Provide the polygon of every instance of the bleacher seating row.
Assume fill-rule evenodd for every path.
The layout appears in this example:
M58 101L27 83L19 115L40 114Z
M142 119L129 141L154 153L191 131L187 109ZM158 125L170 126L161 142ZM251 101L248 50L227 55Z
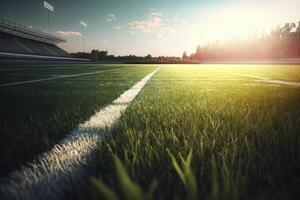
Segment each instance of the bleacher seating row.
M25 38L13 35L1 32L0 33L0 52L7 53L25 54L34 55L50 56L61 57L70 57L70 55L65 51L58 47L54 44L46 43L43 42Z

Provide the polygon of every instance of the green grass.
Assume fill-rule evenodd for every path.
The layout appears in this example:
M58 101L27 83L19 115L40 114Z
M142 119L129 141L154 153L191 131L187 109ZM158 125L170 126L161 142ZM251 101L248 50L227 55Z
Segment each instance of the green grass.
M165 66L157 73L134 102L129 107L113 130L111 139L104 143L98 153L94 164L93 177L84 190L77 192L85 198L87 194L96 199L274 199L299 199L300 171L300 88L274 84L258 82L250 78L239 76L240 72L254 75L274 77L289 81L298 81L300 76L300 66L261 66L234 66L212 65L189 66Z
M89 199L232 199L299 199L300 171L300 88L291 86L262 82L240 75L245 74L279 80L300 82L300 66L292 65L165 65L147 84L143 90L130 105L117 124L113 127L111 135L100 147L91 166L90 177L85 177L76 186L76 193L70 198ZM49 77L56 75L76 74L102 70L120 69L120 71L48 81L10 87L0 88L1 121L0 126L0 177L17 168L37 155L49 149L80 123L86 120L98 110L110 103L123 92L157 67L157 65L44 65L42 66L13 66L0 68L0 84L18 81Z
M1 71L6 71L10 75L1 73L0 78L1 82L7 83L22 80L33 80L37 78L51 77L54 74L74 74L104 70L121 69L118 71L92 75L59 79L36 83L8 87L0 88L0 164L0 177L4 177L10 172L26 162L31 160L37 155L47 150L63 138L80 123L85 121L98 110L110 103L122 93L155 68L143 66L139 67L134 67L126 65L84 65L80 67L76 65L77 68L67 65L54 65L50 66L35 66L1 67Z

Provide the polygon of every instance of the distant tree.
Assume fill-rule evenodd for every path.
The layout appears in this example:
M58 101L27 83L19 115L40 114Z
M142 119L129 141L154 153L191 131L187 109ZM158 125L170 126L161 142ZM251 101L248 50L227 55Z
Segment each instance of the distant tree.
M201 58L201 53L202 49L200 45L198 45L196 49L196 52L191 54L190 59L193 60L200 60Z
M90 58L90 54L88 53L82 52L79 52L75 53L71 53L71 56L75 58L80 58L89 59Z
M108 53L108 51L99 51L99 58L101 59L105 59L107 57Z
M296 29L296 32L300 32L300 22L299 20L298 25Z
M152 57L151 54L149 54L144 58L149 59L153 58Z
M244 39L238 38L234 40L230 40L226 42L221 42L217 41L212 43L207 44L204 46L198 46L195 52L191 54L190 59L193 60L216 59L260 59L281 58L285 58L300 57L300 21L297 26L296 23L287 23L272 30L270 34L257 34L251 37L245 38Z
M99 50L92 50L90 54L90 59L95 60L99 60Z
M185 50L182 56L182 59L185 60L189 59L188 58L186 51Z

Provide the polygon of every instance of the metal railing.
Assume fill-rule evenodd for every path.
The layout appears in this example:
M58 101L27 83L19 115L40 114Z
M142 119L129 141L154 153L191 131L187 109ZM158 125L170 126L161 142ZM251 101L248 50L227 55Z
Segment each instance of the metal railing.
M43 42L51 44L63 43L67 41L61 38L44 32L22 25L12 22L8 20L2 19L0 17L0 31L3 32L17 36L26 38Z

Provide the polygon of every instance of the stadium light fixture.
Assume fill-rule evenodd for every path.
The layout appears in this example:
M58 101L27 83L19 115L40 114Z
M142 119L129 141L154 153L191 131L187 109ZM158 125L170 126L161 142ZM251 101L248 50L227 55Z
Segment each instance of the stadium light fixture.
M83 31L83 52L85 52L85 42L84 44L85 40L84 42L85 38L84 36L85 30L86 26L87 28L87 23L83 21L80 21L80 24L83 28L82 33Z
M48 11L48 23L49 35L50 33L50 11L53 12L54 12L54 6L53 6L47 2L45 0L44 2L44 6Z
M82 26L87 27L87 23L83 21L80 22Z

